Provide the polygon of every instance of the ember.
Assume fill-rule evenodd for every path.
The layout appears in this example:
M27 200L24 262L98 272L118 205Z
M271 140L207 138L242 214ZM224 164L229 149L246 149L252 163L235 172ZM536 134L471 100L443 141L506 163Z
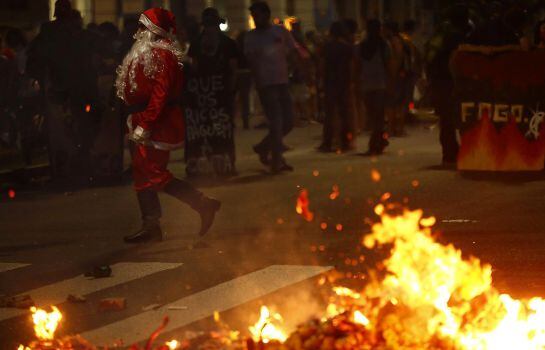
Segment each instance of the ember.
M381 175L379 171L375 169L374 168L371 172L371 178L373 182L380 182L381 180Z
M314 213L310 211L309 206L308 190L304 189L302 189L299 194L296 205L296 212L302 216L305 220L311 222L314 218Z
M340 194L339 186L338 185L334 185L332 188L332 192L330 193L329 198L332 200L334 200L338 198Z

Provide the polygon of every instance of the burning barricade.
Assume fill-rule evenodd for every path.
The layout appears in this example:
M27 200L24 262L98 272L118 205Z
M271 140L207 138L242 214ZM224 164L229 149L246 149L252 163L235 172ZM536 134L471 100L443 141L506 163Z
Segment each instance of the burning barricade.
M506 294L502 294L492 286L492 267L472 257L464 258L461 251L450 245L444 245L436 241L431 228L435 222L435 218L423 218L421 210L413 211L406 210L390 215L382 204L376 210L382 220L372 226L372 232L363 238L362 245L368 249L382 249L388 251L388 257L378 264L377 270L367 272L367 282L363 290L354 290L336 284L331 280L322 284L331 288L331 297L322 317L313 319L293 330L285 329L283 318L265 306L261 308L259 320L248 329L249 337L242 337L223 324L218 332L212 332L197 339L184 339L183 343L172 342L159 346L159 350L195 348L201 349L268 350L426 349L459 350L495 350L508 349L534 350L545 349L545 300L538 298L527 300L517 300ZM27 347L21 346L18 350L73 349L91 350L96 348L77 337L55 340L54 335L56 325L62 317L54 307L52 314L33 313L38 341ZM161 328L152 335L145 349L151 350L153 342L160 332ZM132 350L140 349L133 345ZM216 314L216 321L221 322Z

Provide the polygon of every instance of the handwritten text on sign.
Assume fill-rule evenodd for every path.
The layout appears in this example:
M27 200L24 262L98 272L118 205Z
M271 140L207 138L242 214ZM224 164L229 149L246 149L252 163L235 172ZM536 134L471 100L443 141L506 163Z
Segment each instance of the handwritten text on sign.
M188 89L196 98L196 108L189 108L186 110L187 132L187 141L189 142L204 138L208 139L213 138L230 139L233 137L232 132L231 119L224 106L220 106L219 101L220 95L225 94L225 87L221 75L215 75L191 79L188 83Z

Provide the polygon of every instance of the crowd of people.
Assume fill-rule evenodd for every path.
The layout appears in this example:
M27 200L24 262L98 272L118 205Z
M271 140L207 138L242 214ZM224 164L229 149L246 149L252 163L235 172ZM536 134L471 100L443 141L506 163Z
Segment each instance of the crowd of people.
M240 118L243 129L251 128L253 114L263 113L268 133L253 149L261 162L274 173L294 170L283 155L290 147L282 140L293 128L313 123L323 123L322 141L316 147L319 152L348 152L354 150L356 138L363 132L370 132L367 155L381 155L393 137L402 137L407 134L405 125L414 101L416 87L427 97L440 119L440 139L445 164L455 162L458 150L457 121L452 97L454 85L449 66L450 55L462 42L492 45L515 44L524 49L543 49L545 45L545 23L539 22L536 26L534 43L523 35L525 17L514 11L504 16L491 18L484 27L471 27L467 9L455 7L425 46L413 38L419 28L415 21L407 20L402 26L392 21L367 20L362 33L354 20L336 20L323 31L302 32L302 24L297 20L290 19L289 28L273 21L270 8L265 1L255 1L249 9L256 28L229 36L219 29L225 21L215 8L208 8L202 13L201 22L189 21L177 33L184 62L184 88L182 94L167 103L183 106L185 115L185 143L188 176L209 173L228 176L236 174L235 119ZM121 171L126 120L133 113L116 95L114 85L116 70L133 45L139 26L138 18L126 18L122 32L113 23L89 24L84 28L80 13L73 9L69 0L57 0L55 7L55 20L42 25L37 35L31 38L19 29L3 30L0 64L3 79L0 84L0 126L2 147L19 147L27 164L31 164L35 148L46 147L53 176L62 177L76 173L88 176L99 168L110 174ZM99 142L110 139L110 146L100 148Z

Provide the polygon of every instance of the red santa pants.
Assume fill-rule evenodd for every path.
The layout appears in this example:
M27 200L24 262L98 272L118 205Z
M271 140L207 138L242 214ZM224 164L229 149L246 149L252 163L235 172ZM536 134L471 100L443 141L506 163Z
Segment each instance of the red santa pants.
M173 175L168 171L167 166L168 165L170 152L168 151L160 150L140 144L136 144L133 155L133 171L134 187L136 191L141 191L149 189L153 189L157 191L162 191L165 186L173 179Z

